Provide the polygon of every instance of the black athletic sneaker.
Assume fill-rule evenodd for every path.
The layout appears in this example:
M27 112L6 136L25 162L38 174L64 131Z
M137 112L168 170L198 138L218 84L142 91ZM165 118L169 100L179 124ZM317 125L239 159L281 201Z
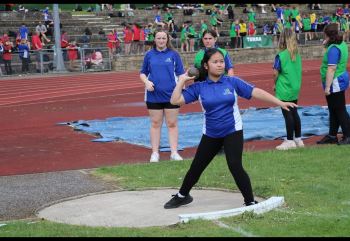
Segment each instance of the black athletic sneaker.
M249 206L253 205L258 204L258 201L254 201L256 200L252 201L254 202L244 203L245 206Z
M337 144L338 142L338 141L337 137L333 137L329 135L324 136L320 141L317 141L317 144Z
M174 197L168 201L164 206L165 209L177 208L177 207L191 203L193 200L192 196L188 195L182 198L176 194L171 196Z
M343 145L350 144L350 137L343 137L342 140L341 139L338 143L338 145Z

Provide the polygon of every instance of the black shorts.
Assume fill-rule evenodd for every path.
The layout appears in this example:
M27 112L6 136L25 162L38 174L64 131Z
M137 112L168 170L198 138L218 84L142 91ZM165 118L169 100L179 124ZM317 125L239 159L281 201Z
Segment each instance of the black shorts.
M160 110L163 109L176 109L181 107L177 105L173 105L169 102L162 103L158 103L146 102L147 108L148 109Z
M294 18L290 19L293 21L291 22L296 22L296 19Z

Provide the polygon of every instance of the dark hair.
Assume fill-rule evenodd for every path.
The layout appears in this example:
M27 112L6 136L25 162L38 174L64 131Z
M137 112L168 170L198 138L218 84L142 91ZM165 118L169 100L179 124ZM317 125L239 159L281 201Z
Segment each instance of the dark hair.
M339 33L338 28L338 24L336 23L331 23L327 25L326 25L324 29L324 33L329 37L329 40L326 45L327 47L331 45L332 44L340 44L343 40L342 34L341 36Z
M209 34L213 36L215 38L219 37L217 36L217 32L212 29L207 29L203 32L202 37L203 35L202 39L203 38L205 34Z
M210 48L206 50L203 57L199 71L199 78L195 81L203 81L207 78L208 74L208 70L204 67L204 64L208 64L209 59L215 54L218 52L224 57L224 55L219 49L215 48Z

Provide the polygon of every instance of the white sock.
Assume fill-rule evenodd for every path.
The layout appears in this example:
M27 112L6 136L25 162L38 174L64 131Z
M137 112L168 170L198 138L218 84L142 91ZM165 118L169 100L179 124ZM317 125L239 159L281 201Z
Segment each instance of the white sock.
M301 141L302 140L301 137L297 137L299 138L295 138L295 141Z
M183 198L186 196L181 195L178 191L177 195L178 197Z

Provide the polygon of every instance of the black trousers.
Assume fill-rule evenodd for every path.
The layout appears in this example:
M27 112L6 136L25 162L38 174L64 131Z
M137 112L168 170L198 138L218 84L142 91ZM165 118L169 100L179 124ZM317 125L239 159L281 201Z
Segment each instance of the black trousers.
M301 136L301 121L299 115L297 111L297 108L289 108L289 111L285 110L281 108L283 116L284 116L287 134L287 140L294 140L294 134L296 138L302 137ZM294 101L288 101L288 102L292 102L296 104L297 104L297 100L292 100ZM286 102L286 101L281 100L284 102Z
M5 70L7 75L12 75L12 71L11 60L3 60L5 66Z
M339 126L341 126L343 134L346 137L350 137L350 120L349 115L346 109L345 92L346 91L339 91L341 92L332 93L326 97L329 113L329 135L336 136L338 132Z
M248 175L244 169L242 165L243 139L243 131L241 130L228 135L222 138L211 138L203 134L193 161L190 168L186 174L183 182L181 187L179 191L181 195L187 196L192 188L198 181L202 173L220 150L223 145L226 158L227 164L236 184L241 192L244 198L244 202L250 202L254 201L252 189L250 179Z
M22 60L22 73L27 72L29 72L29 58L24 58L20 59Z

